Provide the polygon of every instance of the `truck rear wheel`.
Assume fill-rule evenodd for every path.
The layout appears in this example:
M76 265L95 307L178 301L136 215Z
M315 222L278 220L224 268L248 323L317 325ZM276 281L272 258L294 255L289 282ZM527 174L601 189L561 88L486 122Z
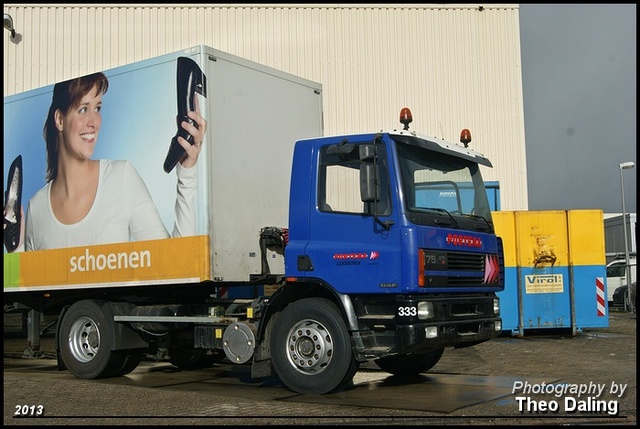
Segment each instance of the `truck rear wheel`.
M60 329L59 346L62 359L67 369L76 377L82 379L91 379L118 376L132 371L139 362L142 355L124 350L118 351L111 350L111 345L114 341L114 328L113 314L109 303L97 300L82 300L73 304L63 316Z
M444 347L427 353L411 353L389 356L375 360L379 368L394 375L401 376L415 375L430 370L439 361L444 351Z
M274 328L270 342L272 363L280 379L286 387L293 391L304 394L323 394L336 390L351 380L357 371L358 364L353 354L350 337L339 309L329 300L321 298L309 298L292 303L283 310Z

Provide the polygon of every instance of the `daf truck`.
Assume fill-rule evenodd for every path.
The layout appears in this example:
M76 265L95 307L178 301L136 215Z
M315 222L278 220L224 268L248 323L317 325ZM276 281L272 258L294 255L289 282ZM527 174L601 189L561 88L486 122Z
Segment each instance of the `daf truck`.
M43 126L55 87L50 86L4 97L5 218L4 301L42 314L55 315L55 339L58 367L82 379L122 376L134 370L144 357L162 352L180 369L226 362L251 366L252 378L276 375L287 389L304 394L323 394L345 388L364 362L372 361L390 374L411 375L427 371L439 361L445 348L473 346L499 336L502 330L498 292L504 289L503 241L496 235L481 169L493 167L486 157L470 148L471 132L463 130L459 144L416 133L411 127L412 111L399 105L400 125L381 132L323 136L322 85L204 46L196 47L104 71L110 86L102 98L100 135L93 158L127 160L142 179L168 232L176 221L176 172L186 152L175 144L179 135L193 143L181 122L190 120L187 112L198 108L208 125L197 164L192 202L194 231L157 239L111 238L108 217L93 232L108 239L83 243L74 233L76 224L65 225L64 246L37 249L23 238L48 233L35 225L32 199L48 182ZM113 190L112 209L123 205L132 189L122 186ZM46 215L61 223L51 208Z

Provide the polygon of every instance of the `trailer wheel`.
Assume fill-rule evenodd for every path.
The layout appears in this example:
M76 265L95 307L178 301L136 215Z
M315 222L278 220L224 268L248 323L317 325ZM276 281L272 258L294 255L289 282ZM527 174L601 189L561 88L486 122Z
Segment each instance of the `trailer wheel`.
M355 374L359 365L353 354L349 333L337 306L327 299L319 298L307 298L291 304L283 310L273 330L270 345L272 363L280 379L286 387L293 391L304 394L324 394L338 389L351 380Z
M375 360L379 368L394 375L403 376L415 375L430 370L439 361L444 351L444 347L427 353L411 353L389 356Z
M67 369L76 377L82 379L89 379L118 376L124 371L130 371L134 369L133 364L138 355L133 355L128 359L124 351L111 351L111 345L114 339L114 324L112 311L108 302L96 300L82 300L73 304L64 315L61 323L59 344L61 357Z

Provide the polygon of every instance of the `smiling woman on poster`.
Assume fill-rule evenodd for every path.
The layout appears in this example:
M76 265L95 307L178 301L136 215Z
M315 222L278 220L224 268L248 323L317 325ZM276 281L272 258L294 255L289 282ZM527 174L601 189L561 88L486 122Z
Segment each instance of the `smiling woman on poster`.
M186 152L176 167L178 179L174 229L170 236L162 220L146 186L131 162L124 160L92 159L101 127L102 98L110 86L104 73L96 73L56 84L43 132L46 144L47 164L46 184L30 199L26 215L25 250L35 250L189 236L195 234L195 219L194 198L196 187L196 164L208 124L201 114L196 97L195 110L187 114L198 126L182 121L181 127L193 137L193 145L180 136L178 142ZM133 145L141 142L131 141Z

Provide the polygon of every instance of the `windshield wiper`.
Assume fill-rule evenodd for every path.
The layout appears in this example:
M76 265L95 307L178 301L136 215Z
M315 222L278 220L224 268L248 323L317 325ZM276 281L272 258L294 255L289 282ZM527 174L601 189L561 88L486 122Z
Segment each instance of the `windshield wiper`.
M473 214L464 214L462 215L476 220L480 220L481 219L487 225L488 229L485 230L489 231L492 231L492 227L488 220L485 217ZM477 227L476 227L476 229L481 229Z
M461 229L459 224L455 219L450 212L445 209L441 208L431 207L422 208L422 207L418 209L424 210L428 210L435 211L443 213L446 213L453 223L453 224L457 229ZM435 223L440 223L442 222L438 222L438 218L437 220L436 218Z

